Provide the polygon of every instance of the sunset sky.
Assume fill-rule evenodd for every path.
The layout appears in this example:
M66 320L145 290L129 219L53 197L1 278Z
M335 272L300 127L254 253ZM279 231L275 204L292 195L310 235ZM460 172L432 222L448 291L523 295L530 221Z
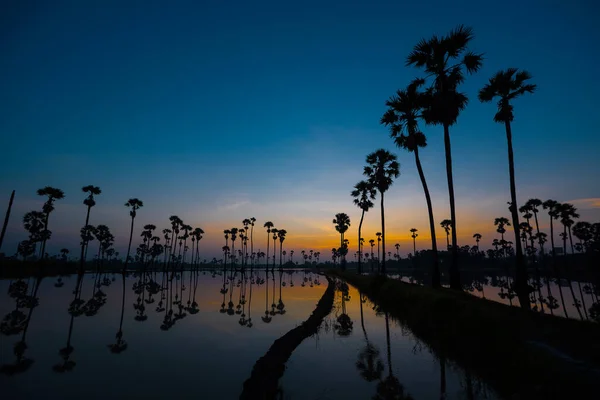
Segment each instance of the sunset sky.
M385 127L378 124L388 97L422 72L405 66L405 58L420 38L446 33L461 22L475 29L472 50L486 54L482 70L462 85L471 102L451 129L459 245L473 244L472 234L481 232L485 249L495 236L493 218L508 215L509 187L505 127L492 121L496 104L480 104L475 94L498 69L516 67L530 70L539 91L516 101L513 129L519 204L532 197L573 202L584 220L600 222L600 115L598 107L600 53L594 50L600 40L597 18L600 6L592 1L506 1L501 4L478 1L182 1L42 1L8 0L0 13L0 208L2 218L12 189L17 193L3 251L12 256L19 241L27 237L20 220L27 211L41 209L44 199L35 195L38 188L49 185L63 189L66 195L49 219L53 236L48 245L51 255L64 246L77 253L78 233L85 220L82 186L92 184L103 188L91 215L91 224L107 224L116 236L115 248L125 254L130 222L124 203L133 196L145 201L136 221L135 238L147 222L166 229L170 215L177 215L188 224L206 230L200 249L206 258L218 255L224 242L222 229L241 226L243 218L256 217L255 248L266 250L265 220L289 231L284 249L325 251L340 242L331 220L336 212L347 212L351 216L350 247L355 252L360 212L349 197L353 185L361 179L366 155L382 146L398 154L402 173L386 196L388 246L399 241L403 255L412 250L409 228L419 228L418 248L430 248L426 205L412 155L394 147ZM421 153L424 170L432 193L436 223L449 216L441 126L421 126L430 144ZM363 237L369 241L380 228L378 206L366 216ZM438 227L439 245L445 243L444 231Z

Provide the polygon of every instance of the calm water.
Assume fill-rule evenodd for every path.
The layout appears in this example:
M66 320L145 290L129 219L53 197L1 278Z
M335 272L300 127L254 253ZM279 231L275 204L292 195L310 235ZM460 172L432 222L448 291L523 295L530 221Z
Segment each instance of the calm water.
M42 280L37 290L37 306L26 296L19 302L8 294L10 283L32 295L37 281L0 281L0 313L3 317L16 310L22 312L13 332L8 332L13 326L5 319L1 337L0 360L4 373L0 374L0 382L5 398L142 398L149 399L173 397L185 398L230 399L238 398L255 362L264 355L275 340L308 318L327 287L327 281L322 277L301 271L269 274L262 271L257 275L236 276L231 281L211 272L186 272L169 282L161 273L127 277L89 274L82 279L79 291L77 276L61 278L64 284L56 286L56 278ZM448 361L442 362L406 329L382 313L376 313L374 305L361 297L355 288L339 286L336 291L333 309L322 325L318 334L304 341L293 353L279 382L284 399L368 399L375 396L381 381L394 382L394 377L408 398L421 399L439 398L443 389L448 399L481 398L495 399L495 395L486 385ZM342 314L348 315L351 323L340 325ZM15 351L22 351L20 365ZM27 347L14 346L22 340Z

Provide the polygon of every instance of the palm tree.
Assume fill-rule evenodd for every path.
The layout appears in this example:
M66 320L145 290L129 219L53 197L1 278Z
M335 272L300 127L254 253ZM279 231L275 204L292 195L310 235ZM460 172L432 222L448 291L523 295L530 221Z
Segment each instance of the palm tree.
M134 221L137 214L137 210L143 206L143 202L136 198L130 198L125 204L125 206L130 208L131 224L130 235L127 254L125 263L122 271L126 271L127 266L129 261L130 252L132 240L134 225Z
M435 227L431 198L425 178L419 156L419 147L425 148L427 144L426 137L420 130L418 126L418 119L422 117L421 113L423 108L425 97L417 90L422 83L416 82L411 84L404 90L398 90L396 95L387 100L386 105L388 108L381 119L381 123L389 127L391 136L398 147L414 153L415 161L424 192L428 209L433 256L432 281L432 287L440 287L440 280L439 265Z
M511 225L508 219L504 217L497 217L499 218L495 218L494 223L495 226L497 226L497 232L501 234L501 241L504 241L504 235L506 231L505 226L509 226ZM518 237L517 241L521 240ZM504 255L506 256L505 252Z
M477 72L481 67L483 58L481 54L476 54L468 50L468 46L474 36L471 28L461 25L443 37L434 36L428 40L422 39L414 48L407 58L407 65L412 65L424 69L427 76L433 78L431 86L426 90L422 115L426 123L436 125L443 125L447 176L452 226L452 260L450 268L450 287L457 290L462 290L458 265L458 252L455 205L452 166L451 148L449 127L455 124L460 113L467 105L468 99L464 93L458 92L458 87L464 80L464 70L470 74Z
M343 213L338 213L332 221L335 226L336 231L340 234L340 249L344 249L344 235L350 226L350 218L347 214ZM341 264L342 270L346 269L345 268L345 256L342 257Z
M418 237L418 232L417 234L418 229L414 228L412 228L410 229L412 240L413 238L413 255L416 256L416 237Z
M200 228L198 227L193 230L192 235L192 239L195 239L196 243L195 262L193 260L193 263L195 263L199 264L199 243L201 239L202 239L205 232Z
M171 223L172 233L172 237L170 249L171 257L171 261L175 264L176 251L178 235L181 227L183 225L183 221L176 215L171 215L169 219ZM172 275L175 273L173 271Z
M66 248L62 248L60 251L61 254L64 261L65 260L66 262L67 258L68 253L69 255L69 250Z
M400 173L400 166L395 155L384 149L379 149L366 157L367 166L365 166L363 174L368 177L369 183L377 189L380 194L382 237L382 247L383 255L381 265L381 273L386 274L385 263L385 224L384 201L384 193L389 189L393 182L393 179L398 177Z
M270 236L271 230L274 226L274 225L271 221L267 221L266 223L265 221L264 227L267 228L267 251L265 261L266 259L266 267L268 270L269 254Z
M400 258L399 252L400 244L398 243L396 243L394 246L396 250L396 257L398 260L399 262Z
M81 188L84 193L88 193L88 196L84 199L83 204L87 206L87 211L86 218L84 227L89 225L89 220L91 208L96 204L94 196L101 195L101 190L98 186L88 185ZM87 244L86 242L82 241L81 253L80 260L80 272L83 272L84 264L85 260L84 256L85 254L85 248Z
M543 206L543 202L537 198L533 198L526 201L525 205L533 214L534 219L536 226L536 236L538 239L538 243L540 247L540 253L543 259L544 253L543 243L540 239L540 231L538 217L539 208Z
M448 219L445 219L441 221L440 225L444 230L446 234L447 238L447 249L450 249L449 237L451 229L452 223L452 221Z
M256 220L255 216L250 218L251 224L250 242L251 244L251 254L254 254L253 245L253 231L255 224ZM254 260L252 260L252 268L254 265Z
M276 241L278 238L277 233L278 235L278 229L274 228L271 229L271 230L273 242L273 260L272 271L274 271L274 269L276 261Z
M552 250L552 256L555 257L555 250L554 235L553 220L559 218L560 203L554 200L549 199L549 200L544 201L542 205L544 209L547 209L550 217L550 238Z
M371 267L371 272L373 272L373 266L374 250L375 241L374 239L370 239L369 242L371 249L370 255Z
M279 229L277 232L277 236L280 242L280 270L282 270L282 246L284 241L286 237L287 231L284 229Z
M30 211L24 215L23 220L23 225L25 229L29 234L29 239L27 244L23 243L24 245L23 250L27 249L28 254L30 249L34 249L30 252L34 254L37 243L41 241L49 235L48 231L44 229L46 217L46 215L44 212L36 211Z
M478 233L475 233L473 236L473 238L475 238L477 250L479 251L479 243L482 237L482 235Z
M379 266L380 254L380 250L381 240L382 233L380 232L376 232L377 241L378 251L378 264Z
M514 118L511 101L520 96L526 93L533 93L537 85L525 83L532 77L527 71L523 70L519 71L515 68L508 68L510 69L498 71L479 92L479 100L482 102L490 102L495 98L499 98L497 105L498 111L494 117L494 121L505 125L508 147L508 154L511 200L509 209L512 215L512 223L515 235L516 257L516 266L517 276L516 282L521 306L528 309L530 305L528 293L527 278L527 271L520 241L519 222L514 166L511 124Z
M37 190L37 194L40 196L47 196L47 199L43 206L43 211L45 215L44 231L48 231L48 222L50 213L54 210L54 201L62 199L65 197L64 192L60 189L55 188L48 186ZM45 250L47 238L44 238L42 242L41 252L41 258L45 258Z
M361 236L361 231L365 213L369 211L375 204L371 201L375 199L376 192L375 188L366 181L362 180L355 185L351 195L354 199L353 200L354 204L362 210L361 217L358 229L358 247L359 245L358 254L358 273L360 274L362 271L361 265L362 253L361 247L364 240Z

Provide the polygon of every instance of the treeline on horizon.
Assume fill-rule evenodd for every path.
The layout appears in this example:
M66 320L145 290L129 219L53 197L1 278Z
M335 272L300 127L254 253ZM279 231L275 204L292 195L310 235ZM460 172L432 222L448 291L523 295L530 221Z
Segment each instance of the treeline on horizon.
M511 124L514 118L513 100L525 94L534 94L536 87L528 71L511 68L498 71L478 93L480 102L497 101L497 111L491 120L505 125L508 154L510 200L508 210L511 218L500 217L493 220L500 237L491 242L492 248L483 253L478 249L482 234L474 233L476 245L467 249L458 245L453 180L450 128L456 124L459 115L468 105L468 96L459 89L467 76L478 72L484 62L482 54L471 51L469 46L474 36L472 29L461 25L444 36L433 36L416 44L406 60L406 65L419 68L423 72L388 99L380 123L387 127L395 145L414 154L415 161L424 192L428 210L432 260L431 283L433 287L441 287L441 274L432 203L419 153L428 143L418 124L441 126L443 130L450 211L450 218L440 222L446 233L447 248L451 255L449 271L450 288L462 290L458 259L460 254L484 255L488 258L510 258L515 264L514 288L522 306L528 308L529 281L527 264L543 263L548 235L539 229L538 214L542 207L550 216L550 254L556 256L553 220L559 220L562 225L562 253L566 255L568 240L570 251L597 255L600 250L600 223L574 222L579 216L574 205L548 200L530 199L520 208L517 203ZM172 264L184 265L189 251L192 265L200 262L198 245L204 234L202 228L193 228L174 215L170 217L170 227L162 230L162 238L157 234L155 225L145 225L141 234L142 242L131 257L135 217L144 202L133 197L125 205L130 209L131 225L127 254L124 259L124 270L130 262L155 263L161 260L166 267ZM368 257L363 248L362 225L365 213L371 209L378 194L381 207L381 231L376 233L378 248L377 264L379 272L386 274L386 247L384 195L400 174L400 166L395 155L385 149L379 149L366 156L365 179L357 183L351 193L355 203L362 211L358 232L356 255L361 272L363 256ZM279 266L284 264L283 244L287 231L274 228L270 220L263 225L267 228L267 253L255 252L253 235L255 218L243 220L243 227L225 230L225 243L222 262L240 263L240 267L257 265L263 257L267 266L271 263L270 241L273 234L272 267L276 265L277 241L279 241ZM47 197L41 211L29 211L23 218L23 226L30 236L18 244L17 254L25 261L39 250L39 258L47 259L46 244L53 234L49 229L49 217L54 208L54 201L64 198L64 192L58 188L46 187L38 190L38 195ZM106 225L89 225L90 212L101 189L90 184L82 189L88 194L83 203L87 206L86 221L80 232L80 261L83 269L90 242L96 239L99 244L96 258L101 261L120 256L113 248L114 237ZM333 222L341 236L340 247L332 249L332 261L340 260L344 268L349 247L345 233L350 225L349 216L339 212ZM416 247L417 229L413 228L410 233L413 240L413 256L417 255ZM505 239L506 228L512 226L514 241ZM10 213L10 204L0 240L1 247ZM236 254L234 241L239 236L241 245ZM370 239L372 263L375 240ZM308 252L303 250L302 258L308 262ZM69 253L69 249L62 249L63 259ZM294 262L292 249L288 262ZM519 211L523 214L524 223L520 221ZM396 243L396 259L400 257ZM580 241L574 244L573 235Z

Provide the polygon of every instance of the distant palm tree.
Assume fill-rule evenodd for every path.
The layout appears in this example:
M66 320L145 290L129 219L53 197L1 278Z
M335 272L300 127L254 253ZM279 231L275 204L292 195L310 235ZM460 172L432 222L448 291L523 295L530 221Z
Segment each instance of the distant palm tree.
M370 239L369 242L371 249L370 255L371 267L371 272L373 272L373 266L374 250L375 241L374 239Z
M418 236L418 229L414 228L412 228L410 229L411 235L412 240L413 238L413 255L416 255L416 239Z
M94 196L101 195L101 190L98 186L88 185L81 188L84 193L88 193L88 196L84 199L83 204L87 206L87 211L86 218L84 227L89 225L89 220L91 208L96 204ZM85 261L84 256L85 252L85 248L87 244L85 241L82 241L80 261L80 272L83 272L84 264Z
M47 196L47 199L43 206L43 211L45 215L44 231L48 231L48 222L50 213L54 210L54 201L59 200L64 198L64 192L60 189L55 188L48 186L45 187L36 191L39 196ZM43 238L42 245L40 253L41 258L45 258L45 250L47 238Z
M539 208L543 206L543 202L537 198L533 198L528 200L525 204L529 210L533 213L534 219L536 226L536 236L538 239L538 243L540 247L540 253L543 258L544 254L544 250L543 243L540 239L540 231L538 217Z
M36 211L30 211L23 216L23 225L25 229L29 234L29 238L27 243L23 243L23 250L27 250L26 252L28 256L34 253L38 242L42 241L50 234L45 228L46 215L44 212ZM25 256L25 254L21 252L20 254Z
M508 219L504 217L496 217L494 221L494 225L498 227L497 228L496 231L501 234L501 240L504 240L504 235L506 231L505 226L509 226L511 225Z
M475 233L473 236L473 238L475 238L477 250L479 251L479 243L482 237L482 235L478 233Z
M382 233L380 232L376 232L377 242L378 252L378 256L377 261L378 259L378 266L380 262L380 250L381 240Z
M125 204L125 206L130 208L131 224L129 241L125 264L124 263L123 271L127 271L126 270L129 260L130 252L132 240L134 225L134 221L137 214L137 210L143 206L143 202L136 198L130 198Z
M479 92L479 100L482 102L489 102L498 97L498 111L494 117L494 121L505 125L508 147L508 154L511 200L509 208L512 216L512 223L515 235L516 259L516 263L517 277L516 281L519 298L522 307L529 309L530 305L528 293L527 276L527 271L520 241L519 221L514 166L511 123L514 119L513 108L511 101L520 96L526 93L533 93L537 85L525 83L532 77L529 73L523 70L519 71L515 68L508 68L510 69L498 71Z
M180 227L183 225L183 221L177 215L173 215L168 218L170 219L172 231L172 236L170 252L171 256L171 260L175 264L176 251L178 235L180 231ZM173 267L174 269L174 264Z
M284 229L279 229L277 232L277 236L280 242L280 270L282 270L282 265L283 265L282 261L282 257L284 253L282 251L282 246L284 241L286 237L287 231Z
M390 128L390 134L397 146L414 154L417 168L423 188L428 209L432 247L433 260L432 273L432 287L440 287L440 280L439 263L434 219L431 198L419 156L419 148L424 148L428 144L425 136L420 130L418 126L418 119L422 118L421 112L422 112L426 97L417 89L422 85L423 81L415 81L404 90L398 90L396 95L387 100L386 105L388 109L384 114L380 122Z
M344 235L350 226L350 218L347 214L343 213L337 213L335 217L332 222L335 226L336 231L340 234L340 249L344 249ZM341 266L343 271L345 268L345 255L342 255Z
M452 221L448 219L443 219L440 224L441 226L444 230L446 234L447 238L447 249L450 249L449 237L451 229L452 223Z
M194 260L191 262L198 264L199 264L199 243L205 233L202 228L197 227L193 230L192 234L192 238L195 239L196 244L195 261Z
M267 228L267 251L265 261L266 259L266 268L268 269L269 258L269 254L270 236L271 230L274 226L274 225L271 221L267 221L266 223L265 221L264 227Z
M407 58L407 65L412 65L423 69L428 77L432 77L432 83L425 93L424 109L422 115L427 124L443 125L447 176L452 227L452 259L449 271L450 277L450 287L456 290L462 290L458 265L458 253L456 220L451 150L449 127L455 124L460 113L467 105L468 99L464 93L458 92L458 87L464 80L464 70L470 74L477 72L482 65L483 55L468 51L468 46L474 36L471 28L461 25L443 37L434 36L428 40L422 39L414 48Z
M554 200L549 199L543 202L543 208L548 210L548 213L550 217L550 238L552 250L552 256L555 257L555 250L554 235L553 220L558 219L560 215L560 203Z
M62 248L60 251L60 252L62 255L63 260L67 261L67 255L69 254L69 250L66 248Z
M384 201L384 193L389 189L393 182L393 179L397 178L400 174L399 170L400 166L395 155L384 149L380 149L366 156L366 162L368 165L364 167L363 174L368 177L369 183L377 189L380 193L382 246L383 255L381 265L381 273L386 274L385 261L385 224Z
M396 250L396 257L398 260L399 262L400 258L399 251L400 247L400 244L398 243L397 242L394 246Z
M365 212L368 212L375 204L371 201L375 199L376 192L375 188L366 181L362 180L355 185L351 195L354 199L353 201L356 206L360 208L362 212L358 230L359 245L358 254L358 273L362 273L362 265L361 261L362 257L362 244L364 240L361 236L362 226L364 218Z
M574 223L574 219L579 218L576 208L572 204L566 203L562 203L559 208L560 221L563 225L563 254L566 255L567 251L566 241L568 237L570 241L571 254L574 254L574 248L572 240L571 228Z
M274 269L276 261L276 242L278 238L277 233L278 235L278 229L274 228L271 229L271 230L273 242L273 260L272 271L274 271Z
M253 231L255 224L256 220L255 216L250 218L251 224L250 242L251 246L251 254L254 254L253 245ZM254 265L254 261L252 261L252 268Z
M185 260L187 251L187 239L190 237L189 232L193 230L192 226L185 224L183 224L181 228L183 232L183 233L182 237L184 241L183 247L184 245L184 249L182 263L182 268L185 264Z

